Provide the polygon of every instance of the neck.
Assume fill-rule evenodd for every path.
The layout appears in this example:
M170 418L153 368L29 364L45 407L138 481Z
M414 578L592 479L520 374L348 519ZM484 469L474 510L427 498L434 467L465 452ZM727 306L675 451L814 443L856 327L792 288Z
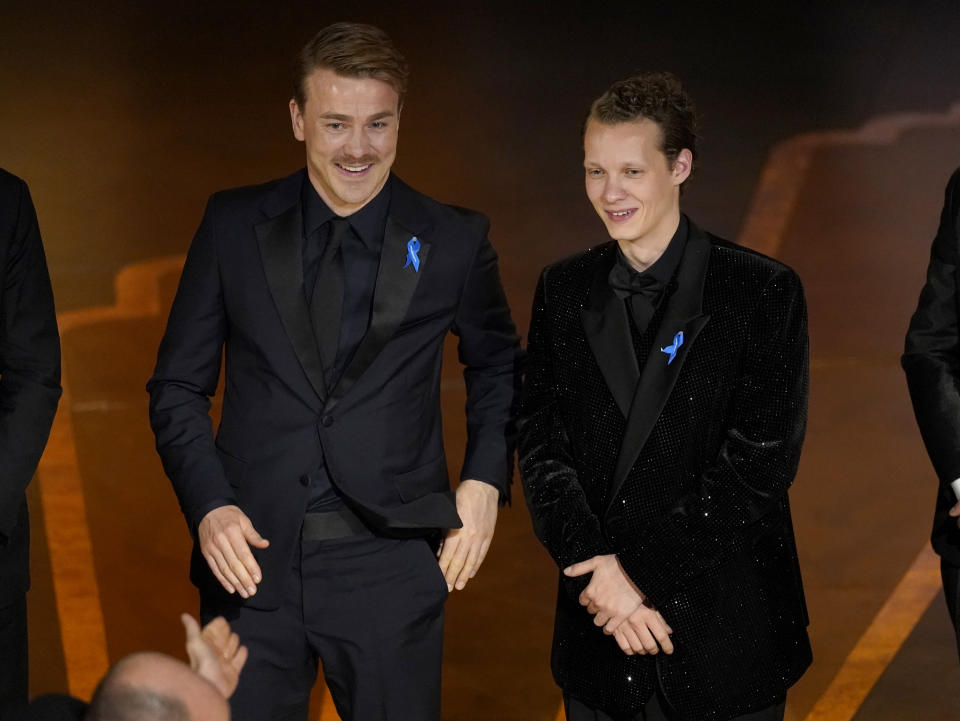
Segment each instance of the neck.
M617 240L618 246L632 268L640 272L644 271L652 265L662 256L678 228L680 218L678 210L670 216L657 228L639 238L631 240Z
M326 192L323 186L308 167L307 173L311 184L319 196L328 207L332 211L339 217L347 217L357 212L371 202L381 191L389 178L389 173L374 191L364 200L358 203L346 203L338 202Z

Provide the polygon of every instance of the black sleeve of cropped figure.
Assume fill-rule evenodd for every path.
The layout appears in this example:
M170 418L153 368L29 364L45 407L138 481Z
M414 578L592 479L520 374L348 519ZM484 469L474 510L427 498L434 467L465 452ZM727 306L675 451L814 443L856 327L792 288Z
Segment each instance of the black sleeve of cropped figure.
M905 372L918 427L939 480L939 486L931 541L935 550L953 565L960 565L960 528L948 512L957 500L950 483L960 476L960 344L958 332L958 263L960 249L960 168L953 174L947 186L939 227L931 248L927 277L906 336L905 351L901 360Z
M60 346L52 291L36 215L28 188L19 178L0 170L0 546L5 544L17 522L25 489L36 469L47 440L60 396Z
M932 245L926 281L906 336L905 350L902 360L918 424L931 459L942 484L946 486L960 475L960 349L958 345L958 312L957 281L958 259L958 215L960 211L960 168L949 181L938 231Z

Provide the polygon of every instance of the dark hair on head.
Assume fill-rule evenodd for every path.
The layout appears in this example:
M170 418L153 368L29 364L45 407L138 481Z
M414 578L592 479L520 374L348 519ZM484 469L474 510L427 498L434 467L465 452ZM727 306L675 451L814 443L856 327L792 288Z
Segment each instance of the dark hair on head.
M109 674L99 683L84 717L84 721L191 721L189 713L183 702L176 698L147 689L112 680Z
M697 154L697 113L692 100L677 77L668 72L646 72L618 81L592 103L584 125L584 132L590 119L608 125L638 121L646 119L655 122L661 130L661 148L672 169L680 150L689 149L695 161Z
M373 78L386 82L397 92L401 107L407 88L409 70L405 59L385 32L374 26L360 23L340 22L322 28L302 49L295 60L293 97L299 107L303 109L307 100L305 84L308 76L315 70L323 68L332 70L339 75L356 78Z

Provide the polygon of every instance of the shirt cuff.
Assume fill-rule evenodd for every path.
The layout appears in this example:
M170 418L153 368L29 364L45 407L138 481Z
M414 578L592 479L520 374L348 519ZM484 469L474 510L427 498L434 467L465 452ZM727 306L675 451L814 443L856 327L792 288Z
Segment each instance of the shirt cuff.
M953 480L950 485L953 490L956 499L960 501L960 478L956 478L958 479Z

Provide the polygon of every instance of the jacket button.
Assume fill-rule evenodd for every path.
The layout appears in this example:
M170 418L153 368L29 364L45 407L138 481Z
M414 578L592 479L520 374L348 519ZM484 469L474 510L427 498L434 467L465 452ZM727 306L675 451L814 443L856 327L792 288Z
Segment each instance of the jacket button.
M307 474L305 474L300 477L299 482L300 480L301 485L306 486L310 485L310 476Z
M321 423L323 426L328 428L334 424L334 418L330 415L324 415L321 419Z

